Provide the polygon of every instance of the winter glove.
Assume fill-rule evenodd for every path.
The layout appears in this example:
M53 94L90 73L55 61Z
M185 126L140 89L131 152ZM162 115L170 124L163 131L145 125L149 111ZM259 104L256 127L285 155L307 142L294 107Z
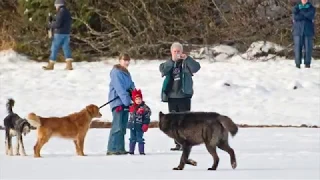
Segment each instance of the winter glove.
M123 107L121 106L117 106L115 110L117 112L119 112L123 110Z
M148 125L147 124L143 124L142 129L143 132L147 132L148 128Z
M142 115L144 113L144 109L142 108L140 108L137 110L137 114Z
M130 113L134 112L135 108L132 104L129 108L129 112L132 112Z

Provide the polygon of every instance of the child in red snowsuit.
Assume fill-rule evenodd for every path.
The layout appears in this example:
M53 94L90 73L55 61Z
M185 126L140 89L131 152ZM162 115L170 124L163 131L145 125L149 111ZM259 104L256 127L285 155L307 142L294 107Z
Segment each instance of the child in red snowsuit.
M130 117L128 123L128 127L130 130L130 137L129 152L130 154L134 154L136 143L138 143L139 152L141 155L145 155L144 148L144 144L145 144L144 140L143 135L148 129L148 128L150 121L151 112L150 108L144 103L142 95L141 90L134 89L132 92L132 99L134 103L133 104L129 109L130 113Z

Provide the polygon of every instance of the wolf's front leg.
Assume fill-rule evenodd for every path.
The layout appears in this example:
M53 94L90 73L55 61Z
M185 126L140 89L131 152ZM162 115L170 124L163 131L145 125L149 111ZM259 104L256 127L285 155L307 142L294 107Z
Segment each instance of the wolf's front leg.
M180 165L179 163L178 167L173 168L173 170L183 170L186 163L188 163L191 161L188 161L188 158L191 151L192 146L184 145L183 144L182 151L183 149L182 155L180 161Z

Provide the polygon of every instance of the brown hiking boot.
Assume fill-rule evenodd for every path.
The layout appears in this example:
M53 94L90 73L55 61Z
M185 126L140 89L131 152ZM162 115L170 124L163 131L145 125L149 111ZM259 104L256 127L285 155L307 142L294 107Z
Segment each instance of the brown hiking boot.
M69 58L67 59L66 60L66 66L65 70L73 70L72 64L72 60L74 59Z
M54 68L55 61L49 60L48 65L46 66L41 67L45 70L53 70Z

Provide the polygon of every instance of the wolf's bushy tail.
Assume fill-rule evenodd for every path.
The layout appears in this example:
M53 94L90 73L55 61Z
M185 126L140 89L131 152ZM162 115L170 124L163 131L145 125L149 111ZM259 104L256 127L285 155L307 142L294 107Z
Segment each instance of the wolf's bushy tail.
M39 117L34 113L29 113L27 117L27 120L31 125L32 126L37 128L41 126L41 122Z
M10 115L11 113L12 115L13 111L12 109L15 103L15 101L14 100L10 98L10 100L9 98L6 105L7 111Z
M232 136L235 136L236 135L238 131L238 127L232 120L232 119L227 116L220 115L218 118L223 127L230 132Z

